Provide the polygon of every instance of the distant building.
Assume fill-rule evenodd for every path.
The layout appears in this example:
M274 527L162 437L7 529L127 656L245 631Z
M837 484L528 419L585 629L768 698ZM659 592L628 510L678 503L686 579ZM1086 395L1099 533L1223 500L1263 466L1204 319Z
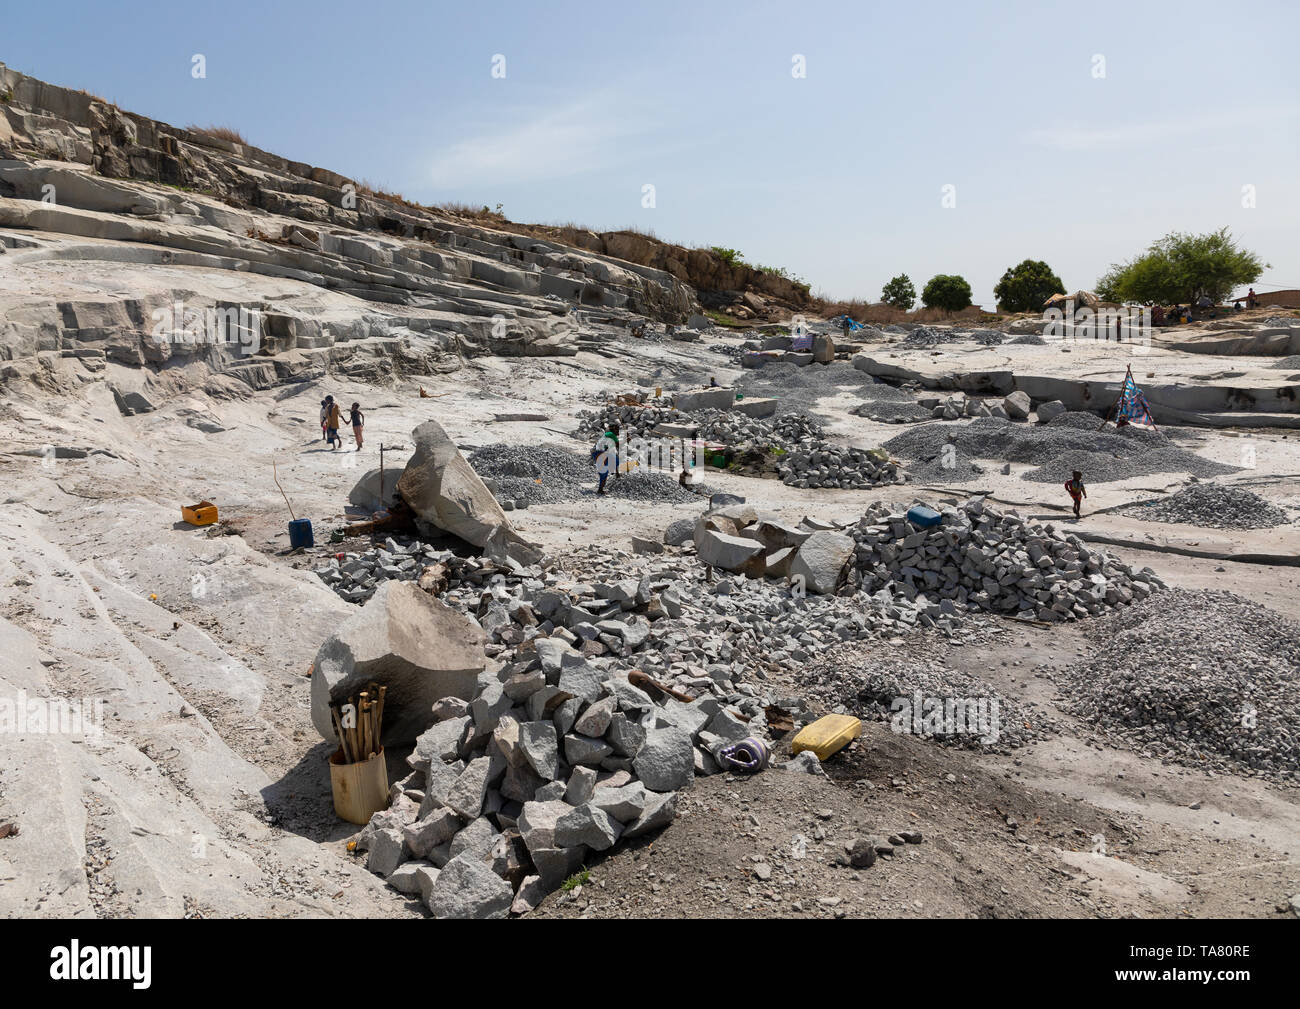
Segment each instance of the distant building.
M1285 308L1293 308L1300 309L1300 289L1288 289L1270 292L1256 292L1259 306L1264 308L1274 305ZM1238 297L1244 304L1246 295L1242 294ZM1239 299L1229 299L1230 302Z

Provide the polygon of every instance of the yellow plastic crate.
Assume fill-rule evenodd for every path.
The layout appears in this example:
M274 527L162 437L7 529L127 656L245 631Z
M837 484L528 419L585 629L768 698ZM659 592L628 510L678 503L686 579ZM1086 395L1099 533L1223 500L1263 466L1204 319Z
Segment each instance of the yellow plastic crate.
M862 729L861 719L847 715L829 714L802 728L792 741L791 748L792 755L807 750L814 752L820 761L824 761L860 736Z
M209 501L204 500L196 504L182 507L182 516L184 521L195 526L204 526L213 524L218 521L218 511L216 505Z

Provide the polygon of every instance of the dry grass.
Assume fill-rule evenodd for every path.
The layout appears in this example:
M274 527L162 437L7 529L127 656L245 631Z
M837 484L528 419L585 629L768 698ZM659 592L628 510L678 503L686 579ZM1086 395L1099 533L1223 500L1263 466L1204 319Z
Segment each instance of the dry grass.
M908 312L880 302L870 303L858 299L844 300L829 299L823 292L813 296L813 303L810 308L825 317L832 317L846 314L856 322L883 325L906 323L947 323L958 320L967 321L993 321L1000 317L974 306L955 312L949 312L935 308L922 308Z
M509 223L507 218L501 210L501 204L494 210L486 205L477 207L457 201L448 201L429 208L445 214L481 222L500 224Z
M248 141L240 132L231 127L214 125L205 127L192 124L186 128L191 132L223 140L230 143L247 147Z
M366 179L356 179L357 192L361 195L408 208L416 211L460 218L482 223L503 224L510 222L500 210L501 204L496 211L485 205L475 206L461 202L451 201L439 204L425 204L412 200L382 184L376 184Z

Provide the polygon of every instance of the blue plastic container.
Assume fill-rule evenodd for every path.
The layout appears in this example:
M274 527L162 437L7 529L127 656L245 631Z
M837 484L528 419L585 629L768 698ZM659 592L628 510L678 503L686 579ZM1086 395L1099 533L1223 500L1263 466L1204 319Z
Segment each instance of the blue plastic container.
M936 510L923 506L918 505L910 508L907 513L907 520L917 527L927 528L939 525L942 520L942 515Z
M288 528L291 548L308 547L314 547L314 539L312 525L310 519L295 519L288 524Z

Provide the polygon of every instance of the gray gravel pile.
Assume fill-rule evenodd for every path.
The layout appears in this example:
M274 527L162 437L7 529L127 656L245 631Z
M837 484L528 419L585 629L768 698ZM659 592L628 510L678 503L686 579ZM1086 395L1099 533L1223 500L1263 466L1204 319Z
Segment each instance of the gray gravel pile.
M985 346L998 346L1004 343L1008 335L1000 331L988 329L978 329L970 332L970 337L975 343Z
M798 679L811 696L831 710L841 710L867 720L887 723L898 733L915 735L948 746L991 752L1005 753L1054 732L1055 722L1039 716L1032 701L1024 705L1001 694L985 682L965 672L895 655L867 654L860 648L837 648L798 670Z
M908 423L915 423L932 418L932 411L920 406L913 397L902 392L902 397L897 400L891 400L864 403L850 408L849 414L869 419L879 423L903 424Z
M919 326L897 343L898 348L909 349L923 349L930 348L959 341L962 337L957 333L948 329L937 329L926 326Z
M1202 770L1233 771L1294 782L1300 769L1300 733L1294 724L1300 703L1300 625L1262 606L1229 592L1179 589L1101 622L1089 631L1093 648L1086 661L1066 667L1061 706L1094 725L1112 741Z
M1203 479L1235 472L1238 468L1209 460L1189 450L1175 447L1163 433L1135 427L1098 429L1099 418L1089 413L1066 413L1046 424L1028 425L995 418L982 418L963 425L927 424L909 430L889 440L883 447L912 464L908 470L914 482L960 482L984 471L978 461L1031 464L1038 467L1025 473L1023 478L1036 482L1065 482L1076 469L1083 472L1085 483L1099 484L1155 473L1186 473Z
M1249 490L1212 483L1196 483L1167 497L1136 503L1120 510L1120 514L1150 521L1183 523L1212 528L1245 530L1271 528L1288 523L1290 518L1287 512Z
M821 399L849 393L864 402L850 409L850 413L883 422L904 422L924 419L928 414L917 407L913 396L905 391L878 380L848 363L836 361L822 366L800 367L787 363L776 363L746 374L735 385L748 397L776 397L778 401L778 415L794 412L814 413Z
M976 496L959 507L944 507L940 526L920 529L908 520L904 511L876 501L850 531L855 545L849 584L884 601L902 599L937 618L969 609L989 610L1018 618L1057 622L1098 615L1107 609L1143 599L1164 585L1149 567L1137 572L1111 555L1049 525L1029 523L1013 512L999 513Z
M599 475L589 458L546 445L515 445L500 443L481 447L467 459L507 511L539 504L561 503L594 493ZM637 468L609 479L606 484L607 496L631 500L678 503L695 500L699 493L680 487L676 475Z
M1027 334L1007 340L1007 345L1022 345L1043 346L1047 344L1047 340L1042 336L1038 334Z
M1293 316L1273 316L1263 319L1263 325L1270 327L1300 327L1300 318Z
M1281 358L1269 365L1269 367L1279 369L1300 369L1300 355L1293 355Z

